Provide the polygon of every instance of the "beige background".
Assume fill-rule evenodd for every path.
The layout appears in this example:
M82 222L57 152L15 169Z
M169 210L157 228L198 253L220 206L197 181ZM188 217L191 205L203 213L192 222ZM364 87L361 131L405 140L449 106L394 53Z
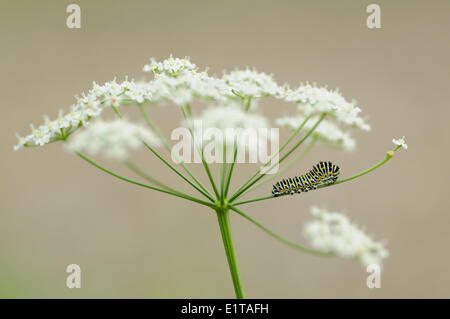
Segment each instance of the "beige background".
M176 56L191 56L193 62L218 74L224 69L249 66L274 74L277 80L295 85L302 81L312 81L340 88L347 98L356 98L374 129L369 133L354 131L359 146L353 154L320 147L288 174L300 173L319 159L329 159L340 163L344 175L353 174L382 159L386 150L392 148L391 138L406 135L410 149L398 153L388 165L356 181L308 194L242 206L245 212L292 240L302 242L302 224L310 219L309 206L320 203L331 209L344 210L378 238L387 240L391 255L385 264L381 289L368 289L365 284L366 271L356 263L340 259L325 260L301 254L277 242L239 216L232 215L232 225L243 282L248 297L289 298L331 297L346 298L450 297L449 215L448 206L449 69L450 2L446 1L375 1L382 6L382 30L369 30L365 25L367 1L76 1L82 7L82 29L67 30L65 7L72 1L2 1L0 13L1 53L1 106L0 297L118 297L153 298L176 297L233 297L233 290L215 216L205 208L116 181L63 150L62 144L13 152L14 132L27 133L29 123L40 123L42 114L56 115L59 108L67 108L74 101L73 95L88 90L93 80L101 82L126 76L140 77L142 66L151 55L161 60L172 53ZM146 152L140 152L139 161L155 175L176 186L180 181ZM150 111L167 133L178 124L179 113L175 107ZM65 266L77 262L82 268L82 290L65 288ZM263 104L265 113L272 117L289 109L272 100ZM242 165L237 172L233 187L254 171L252 166ZM270 186L257 190L252 196L269 194Z

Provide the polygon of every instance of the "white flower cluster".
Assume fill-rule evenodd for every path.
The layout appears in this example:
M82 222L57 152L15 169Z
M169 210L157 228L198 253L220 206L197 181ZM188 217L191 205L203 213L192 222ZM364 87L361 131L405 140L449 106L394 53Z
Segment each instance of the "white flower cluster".
M191 63L189 57L186 57L182 59L178 58L175 58L171 55L169 58L161 62L158 62L153 58L150 59L151 63L144 65L143 72L152 72L158 74L164 73L170 76L175 77L184 72L185 71L196 71L197 67L195 64Z
M237 146L242 149L251 153L256 152L270 142L272 137L270 134L257 134L255 143L249 143L245 138L244 132L237 130L229 130L232 129L248 129L269 128L269 121L263 116L258 114L246 112L236 105L231 105L227 106L219 106L207 109L198 117L194 118L194 121L197 120L201 121L203 130L210 128L214 128L220 130L222 136L224 137L227 144L226 147L232 152L236 140ZM202 138L203 142L208 143L215 136L209 136L203 133ZM194 132L195 137L197 138L199 132ZM183 125L188 126L190 123L183 122ZM220 143L223 141L215 141ZM220 150L222 148L216 148Z
M153 132L143 126L131 123L125 120L118 119L110 122L101 120L97 120L89 125L86 129L74 135L69 141L68 145L70 149L77 151L85 151L91 155L101 154L108 158L120 160L128 159L129 151L136 150L143 145L142 141L156 147L161 145L161 141L157 138Z
M142 103L151 98L151 93L145 83L137 83L127 80L119 84L114 80L103 85L99 85L94 82L93 87L87 94L82 94L82 96L77 98L76 104L72 105L69 113L64 114L61 110L57 119L51 120L45 116L45 123L36 128L32 125L32 133L24 137L18 136L19 140L18 144L14 146L14 150L18 150L24 146L33 145L37 145L41 146L59 140L64 140L78 128L86 125L91 118L98 117L104 109L112 106L117 107L122 104L131 103Z
M148 72L151 71L154 75L154 79L148 82L148 88L152 95L151 103L171 102L179 106L184 106L191 103L195 98L218 103L226 103L229 99L226 93L228 91L224 81L210 76L205 72L199 72L197 66L189 61L188 57L181 59L171 57L161 62L158 62L152 58L151 63L144 66L144 71Z
M258 98L270 96L278 98L283 97L286 91L285 87L280 87L273 79L272 75L269 75L263 72L258 72L255 70L245 69L247 70L237 70L223 75L223 79L227 85L229 90L229 95L233 94L245 98Z
M232 72L224 74L222 78L216 78L208 75L207 72L199 72L195 64L192 64L188 58L180 59L171 57L161 62L156 62L153 58L150 64L145 66L144 70L153 72L155 76L154 80L150 82L151 89L153 96L152 102L155 103L165 101L169 101L182 106L191 103L195 98L220 104L225 104L245 98L251 98L255 99L263 97L271 96L279 98L283 96L287 89L278 85L271 76L264 73L259 73L255 70L236 70Z
M297 103L300 111L301 111L307 116L314 114L320 114L325 112L331 114L338 121L346 125L357 127L366 131L370 130L370 126L366 123L365 119L359 116L361 109L355 105L355 102L348 102L337 90L333 91L328 90L326 87L318 87L314 85L307 84L305 85L300 85L300 87L294 90L290 90L286 95L285 100Z
M310 137L322 142L339 148L348 151L354 151L356 144L355 140L351 137L350 133L342 131L337 125L325 119L321 122L313 132ZM298 115L296 116L286 116L276 119L276 124L282 126L286 127L290 129L295 130L303 123L306 118L302 115ZM318 120L318 116L314 116L309 120L306 123L304 127L304 131L309 131L314 125Z
M340 257L355 258L359 260L359 262L365 266L372 264L377 264L381 266L383 259L388 258L388 252L385 248L383 242L376 242L362 230L356 226L345 216L339 213L333 212L329 212L324 209L316 207L312 207L311 212L316 219L306 224L304 230L305 236L310 240L313 247L321 251L333 253Z
M260 98L269 96L296 102L306 116L323 112L327 112L340 122L367 130L370 128L359 115L360 109L352 103L348 103L337 91L332 91L307 84L292 91L285 86L279 86L270 75L249 69L233 71L225 74L220 78L210 76L205 72L199 72L197 66L187 58L180 59L171 57L159 63L153 59L144 67L144 71L151 71L154 75L153 80L137 82L126 80L120 84L114 80L103 85L94 84L91 90L77 99L76 104L72 105L69 113L65 114L61 112L56 120L45 119L45 123L36 128L32 126L32 133L24 137L19 137L19 143L13 148L17 150L24 146L41 145L60 140L65 140L80 127L86 126L89 120L99 116L105 108L116 107L126 104L160 103L170 102L180 106L185 106L192 103L194 99L218 105L217 109L209 109L202 116L210 126L224 127L224 123L230 127L252 127L256 126L267 127L266 121L263 117L252 112L245 112L255 105L255 101ZM320 126L316 135L320 139L350 150L354 145L354 141L345 133L329 122L323 122ZM285 124L294 123L300 120L295 116L292 120L285 119ZM229 107L229 105L237 105L243 101L245 105Z
M159 74L155 74L155 78L148 84L152 94L152 103L158 103L168 101L180 106L184 106L191 103L195 99L203 100L208 102L225 103L230 99L224 93L226 90L225 84L222 80L211 77L205 72L198 72L194 70L186 70L175 77L163 73Z

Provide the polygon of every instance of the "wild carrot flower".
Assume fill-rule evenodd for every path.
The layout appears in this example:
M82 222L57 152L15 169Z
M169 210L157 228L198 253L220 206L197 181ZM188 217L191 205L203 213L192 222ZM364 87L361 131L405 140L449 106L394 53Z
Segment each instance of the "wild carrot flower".
M243 98L257 98L269 96L276 97L281 96L284 92L273 79L272 76L262 72L258 72L255 70L245 69L247 70L236 70L222 76L229 89L229 94L234 94Z
M71 151L94 167L120 180L141 187L197 203L214 212L218 220L235 292L237 298L243 298L244 294L239 272L230 228L229 217L230 212L238 214L280 242L302 252L317 256L331 256L352 257L364 265L382 262L388 255L383 243L375 241L343 215L316 208L312 210L315 219L307 224L304 231L311 243L311 247L304 246L282 237L243 212L239 206L266 200L278 200L291 192L286 191L275 196L269 190L267 196L247 199L242 198L298 163L314 146L318 141L347 150L354 150L355 141L344 128L354 127L367 131L371 128L354 101L348 102L339 91L304 83L292 90L287 84L279 85L271 75L251 69L237 70L215 77L201 70L187 58L176 58L172 57L160 62L153 59L143 69L154 76L150 80L138 81L126 79L121 82L114 79L103 84L94 82L91 89L77 97L67 113L61 111L56 119L44 118L44 122L38 126L31 125L31 134L19 136L14 150L32 146L41 146L62 140ZM237 160L235 156L232 162L224 161L220 164L219 179L215 178L204 155L205 147L203 142L213 140L219 152L230 150L236 154L237 146L243 145L248 153L258 152L261 146L271 140L272 136L260 136L245 145L242 136L219 143L227 134L227 129L252 129L269 128L271 122L254 103L263 98L271 98L297 103L293 114L284 116L276 120L277 125L291 129L291 136L239 187L231 191L231 181ZM177 106L173 111L178 111L184 127L189 128L190 139L200 146L198 150L208 179L208 185L192 172L188 165L172 154L175 148L163 134L148 111L148 105L167 105L167 101ZM331 187L360 178L387 163L400 148L408 149L404 138L392 140L396 148L386 152L384 159L363 171L343 178L338 178L342 172L334 165L325 162L315 166L316 170L302 180L286 179L282 187L304 191ZM187 194L154 178L132 161L132 151L141 147L147 149L171 171L191 187L195 194ZM144 181L139 181L120 175L90 158L87 154L94 156L99 155L119 160ZM130 122L122 113L135 106L141 114L147 126ZM198 135L194 127L196 119L206 128L213 128L222 137ZM106 122L100 118L108 109L114 113L118 119ZM199 102L208 106L199 114L194 114L191 104ZM164 147L173 157L167 158L159 152L158 147ZM352 170L341 162L339 166L345 175ZM272 174L272 164L281 166L277 173ZM333 182L320 182L331 177Z
M370 125L367 124L365 118L360 117L361 108L357 107L355 102L349 102L336 90L333 91L329 90L325 87L317 87L316 85L302 84L296 89L292 90L286 95L285 100L288 101L296 102L300 111L307 116L315 114L319 114L326 113L333 117L338 121L346 125L354 126L366 131L370 130Z
M173 58L171 55L169 58L161 62L156 61L154 58L150 58L151 63L144 66L144 72L148 72L150 71L156 74L164 73L171 77L175 77L185 71L193 71L197 70L197 66L195 64L191 63L189 57L181 58L183 59L177 58Z

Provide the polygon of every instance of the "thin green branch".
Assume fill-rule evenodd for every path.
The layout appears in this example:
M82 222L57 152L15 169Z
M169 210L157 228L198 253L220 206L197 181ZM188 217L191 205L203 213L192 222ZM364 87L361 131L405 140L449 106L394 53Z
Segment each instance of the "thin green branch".
M233 203L233 205L237 206L249 203L254 202L265 200L277 198L283 196L281 195L277 197L272 196L274 195L267 195L269 196L260 197L247 200L240 201L240 202Z
M161 140L162 141L164 146L169 153L172 154L172 147L168 141L162 133L157 126L151 119L147 112L145 110L142 104L138 104L138 107L143 117L147 124L157 135ZM195 176L183 162L178 163L185 171L194 181L200 188L212 198L212 196L208 190Z
M160 130L151 119L147 112L145 110L142 104L138 104L138 107L144 119L147 124L157 135L161 140L163 143L163 144L167 151L171 152L171 147L168 141L165 136L164 136Z
M261 167L266 167L270 162L286 148L289 143L293 140L306 124L311 117L312 116L308 116L290 136L285 142L279 149L276 153L272 155L270 159L265 163ZM261 168L260 168L237 190L235 194L240 194L247 185L261 172ZM270 171L270 168L269 170L266 171Z
M182 173L172 165L166 160L151 146L143 140L141 140L141 141L146 148L150 150L153 154L165 164L173 171L190 185L207 198L214 203L214 199L207 193L198 187L194 184ZM122 115L116 107L112 106L113 110L120 119L124 119Z
M101 170L121 180L146 188L164 193L178 197L198 203L215 209L217 207L212 203L210 203L196 198L189 195L178 192L174 192L163 189L138 182L127 178L117 174L105 168L99 164L79 152L75 151L76 154L87 162Z
M326 252L321 251L312 249L301 245L291 241L277 234L269 229L268 228L244 213L232 205L229 205L229 208L249 221L274 238L287 245L297 250L310 254L317 256L324 257L329 257L333 256L333 254Z
M234 143L234 147L233 162L232 162L229 170L227 175L227 179L224 193L224 197L225 199L228 195L228 192L231 180L232 175L234 168L237 156L238 149L237 146L237 141L235 137Z
M194 184L182 173L166 160L160 155L159 154L154 148L144 141L142 141L142 142L146 148L147 148L156 156L162 161L173 171L178 175L190 185L207 198L211 201L214 202L214 200L212 196L205 192Z
M236 161L238 150L237 140L238 136L235 136L233 142L233 160L229 169L226 175L227 176L226 181L224 193L223 198L227 198L232 176ZM249 97L246 103L244 98L241 99L241 102L242 106L247 113L250 108L252 99Z
M124 165L136 174L149 182L169 191L180 193L180 192L168 186L156 179L149 175L140 168L133 162L130 160L125 160Z
M190 118L191 117L192 119L192 114L193 116L190 104L186 104L186 110Z
M223 155L222 153L222 161L220 169L221 169L220 176L220 200L222 206L224 203L225 181L226 177L227 165L226 159L227 151L226 142L224 139L222 142L223 147L222 148Z
M271 181L280 175L294 166L303 158L309 153L314 146L316 142L316 139L313 139L296 157L284 166L280 168L278 172L274 174L268 175L267 178L254 185L242 194L242 196L243 196L250 192Z
M275 165L279 165L303 143L312 133L323 120L327 114L328 113L323 113L318 120L313 126L305 135L302 139L298 142L284 155L281 158L277 163L269 167L268 171L272 170ZM233 202L234 200L240 196L248 189L262 178L266 175L265 174L261 174L261 175L251 182L246 186L239 191L238 191L230 198L229 202Z
M217 187L215 183L208 165L204 158L203 149L203 147L199 148L197 145L191 125L191 120L186 113L185 109L181 107L182 113L185 119L188 123L188 129L191 135L191 137L194 142L194 146L197 146L198 150L199 150L203 166L204 167L207 174L209 180L213 188L213 190L216 196L216 199L219 200L220 196Z
M212 186L217 199L221 198L220 197L217 187L215 184L215 183L208 165L204 159L203 150L201 151L202 163L203 165L207 174L208 178L209 179Z
M400 148L398 146L395 150L386 152L386 157L381 161L369 168L361 172L351 176L344 179L338 180L335 183L331 184L322 184L318 186L318 189L329 187L344 183L352 180L367 174L373 171L379 167L383 165L391 159L396 151ZM277 197L275 197L271 195L252 199L242 201L232 204L235 206L241 205L253 202L265 200L285 196L290 194L284 194Z

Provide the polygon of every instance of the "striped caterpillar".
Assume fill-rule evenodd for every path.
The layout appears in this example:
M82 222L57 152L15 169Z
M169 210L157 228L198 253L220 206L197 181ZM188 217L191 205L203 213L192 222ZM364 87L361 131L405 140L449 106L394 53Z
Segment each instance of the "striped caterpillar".
M341 170L340 170L339 166L335 165L330 162L320 162L314 166L312 170L305 174L291 178L285 179L273 185L272 191L272 195L275 197L286 194L290 193L292 195L295 193L307 192L310 190L316 189L318 185L323 184L333 184L338 178Z

